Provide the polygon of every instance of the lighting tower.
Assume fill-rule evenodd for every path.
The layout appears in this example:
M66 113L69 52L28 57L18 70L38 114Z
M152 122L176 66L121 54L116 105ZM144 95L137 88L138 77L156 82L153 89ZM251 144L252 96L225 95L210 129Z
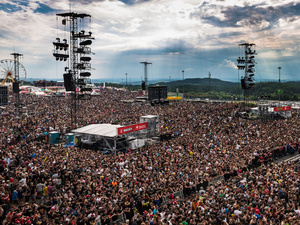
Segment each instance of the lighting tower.
M278 93L279 95L279 103L280 101L280 97L281 91L280 87L281 89L280 81L281 83L280 76L280 70L283 68L279 67L278 66L279 74L279 81L278 79L279 85Z
M211 100L211 92L210 94L211 90L210 86L211 88L210 83L211 78L211 74L210 71L208 75L209 79L209 100Z
M182 77L183 81L182 79L183 86L183 90L182 99L184 99L184 70L182 70Z
M17 53L12 53L10 54L14 56L14 79L13 88L13 92L15 95L16 101L15 106L17 115L18 114L20 113L20 99L19 90L20 92L19 85L19 58L24 55L23 54Z
M241 77L241 84L242 88L244 91L244 96L245 108L247 104L248 94L249 90L253 90L254 89L255 81L254 75L255 71L254 66L255 68L255 59L254 55L257 55L256 51L252 49L255 45L256 44L250 43L244 43L238 45L244 49L243 55L242 57L238 57L237 61L238 63L237 68L238 66L238 70L244 70L245 72L244 76Z
M71 128L77 128L77 110L79 102L79 99L84 99L84 96L88 96L90 94L91 88L87 85L91 83L90 79L91 73L90 74L91 66L91 59L90 54L92 54L90 46L93 39L91 31L86 32L83 27L87 19L89 19L89 24L91 16L89 14L81 13L70 12L66 13L55 14L59 17L62 17L62 25L69 27L69 31L70 35L69 44L67 39L65 37L61 42L61 39L57 37L55 42L53 42L54 47L54 51L53 55L57 61L67 61L67 65L65 68L65 74L63 75L66 91L70 91L72 94L70 106L71 114Z

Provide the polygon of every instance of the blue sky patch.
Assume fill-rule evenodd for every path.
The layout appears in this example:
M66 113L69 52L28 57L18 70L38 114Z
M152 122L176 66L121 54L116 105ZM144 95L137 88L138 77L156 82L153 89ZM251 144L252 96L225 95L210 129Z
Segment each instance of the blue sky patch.
M55 10L48 6L44 4L42 4L40 3L38 8L33 12L38 13L46 14L49 13L56 11Z
M15 4L11 4L7 3L6 4L0 3L0 10L5 12L10 13L16 12L22 10L22 6L28 6L28 2L26 1L15 1ZM39 7L33 12L38 13L46 14L49 13L54 12L55 10L48 6L44 4L36 2L39 4Z
M12 13L18 11L22 9L20 6L18 6L10 4L6 3L8 4L4 4L0 3L0 10L8 13Z

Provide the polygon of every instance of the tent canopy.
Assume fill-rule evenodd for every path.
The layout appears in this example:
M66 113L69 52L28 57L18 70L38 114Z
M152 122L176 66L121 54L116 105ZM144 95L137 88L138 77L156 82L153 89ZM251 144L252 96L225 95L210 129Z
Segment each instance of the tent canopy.
M114 137L118 136L118 128L123 126L118 125L106 124L89 124L91 125L84 126L84 127L73 130L72 131L72 132L77 133L88 134L92 135L96 135L106 137Z

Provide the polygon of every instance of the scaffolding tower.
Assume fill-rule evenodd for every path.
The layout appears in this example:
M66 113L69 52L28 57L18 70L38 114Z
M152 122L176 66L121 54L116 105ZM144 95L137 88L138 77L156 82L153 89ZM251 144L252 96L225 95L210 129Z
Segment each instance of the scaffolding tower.
M256 63L255 60L256 50L254 50L255 44L251 43L244 43L238 45L243 48L243 52L242 56L238 57L237 61L238 63L237 68L238 66L238 70L243 70L245 71L244 76L241 77L241 84L242 88L244 91L244 100L245 108L247 107L247 103L249 95L249 90L253 90L255 85L255 77L254 79L255 72L255 68L254 68Z
M143 61L145 62L140 62L140 64L144 64L144 75L145 89L147 89L148 85L148 65L152 64L153 63L149 62Z
M68 45L68 41L65 37L62 41L58 36L55 42L53 42L54 47L54 51L53 55L57 61L66 61L67 65L65 68L64 81L65 90L71 92L70 106L71 122L71 128L77 128L77 116L79 100L89 99L87 98L92 90L89 85L91 82L90 78L91 74L91 59L90 55L92 54L90 46L93 39L91 30L86 33L84 25L88 18L90 23L91 15L83 13L67 12L69 13L63 13L57 14L56 13L57 17L62 17L62 25L68 27L69 24L70 41Z
M23 55L24 54L16 53L11 53L11 54L14 58L14 77L13 88L13 92L15 95L16 102L15 103L15 108L16 114L20 114L21 112L20 95L19 83L20 79L19 72L19 60Z

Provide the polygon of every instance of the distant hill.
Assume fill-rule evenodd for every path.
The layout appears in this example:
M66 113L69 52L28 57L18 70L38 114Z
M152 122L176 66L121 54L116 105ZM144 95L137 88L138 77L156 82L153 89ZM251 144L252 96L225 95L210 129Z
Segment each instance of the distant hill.
M176 85L184 85L182 84L191 85L199 85L208 86L209 84L212 86L228 86L235 85L239 84L239 83L227 81L219 80L221 79L211 78L212 79L206 78L190 78L183 80L179 80L168 82L159 82L155 84L171 86Z
M214 99L237 99L242 98L244 92L241 88L241 84L237 82L224 81L219 79L214 78L208 79L210 78L196 78L192 79L179 80L170 82L160 82L153 85L166 85L169 92L176 92L177 88L181 94L184 89L185 97L210 97ZM273 81L269 82L262 82L256 83L254 90L249 90L249 99L256 100L262 96L270 96L270 100L279 100L279 96L281 100L300 100L300 81L278 82Z
M176 80L169 82L163 82L151 83L150 86L155 85L166 85L168 88L168 92L175 92L178 90L180 94L184 91L185 97L199 97L204 98L209 97L213 99L243 99L243 94L244 92L241 88L241 84L237 82L224 81L219 79L213 78L190 78L183 80ZM249 99L253 100L257 100L261 96L270 96L270 100L279 100L279 96L281 100L300 100L300 81L294 81L282 82L280 83L276 81L269 81L265 82L260 82L256 83L254 90L249 90ZM141 89L141 82L134 83L126 85L117 83L112 83L106 82L106 86L125 87L130 90L136 90ZM103 85L104 79L100 83L100 79L91 81L97 85ZM27 79L33 82L35 80L40 80L38 79Z
M168 91L175 92L177 88L181 93L183 89L186 94L192 92L195 94L199 92L201 92L201 96L204 93L211 91L220 91L221 88L223 92L224 91L227 92L235 88L237 93L240 85L240 84L235 82L225 81L218 79L214 78L208 79L210 78L192 78L190 79L180 80L168 82L160 82L152 85L165 85L168 87Z

